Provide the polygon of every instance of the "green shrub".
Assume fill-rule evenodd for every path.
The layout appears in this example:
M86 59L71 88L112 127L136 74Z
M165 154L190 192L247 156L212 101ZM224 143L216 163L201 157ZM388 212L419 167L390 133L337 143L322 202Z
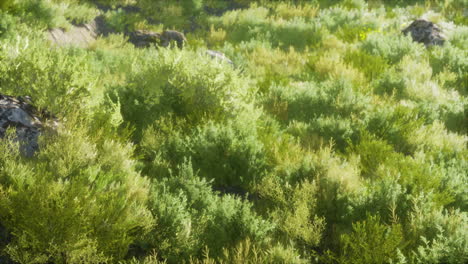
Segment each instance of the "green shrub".
M10 12L15 15L19 16L26 22L33 27L41 30L59 27L64 28L69 28L70 26L66 19L64 13L67 6L61 6L51 1L20 0L16 0L10 7Z
M342 151L347 147L350 142L355 142L359 140L359 133L356 127L356 124L348 119L331 117L320 117L316 119L311 121L308 127L308 133L313 134L319 135L326 142L331 142L336 149Z
M356 50L358 51L351 51L345 54L344 61L353 65L357 69L364 73L366 77L370 80L374 80L382 73L383 73L388 66L386 60L379 56L372 55L364 51Z
M204 16L202 15L204 3L204 0L187 0L165 1L141 0L137 2L136 6L140 8L142 14L153 19L153 20L165 25L165 28L183 30L181 29L192 30L197 27L199 20L203 23Z
M331 146L324 146L313 153L313 157L316 173L309 175L308 181L313 181L316 186L315 202L315 212L318 218L322 218L325 224L325 228L323 232L320 248L332 248L336 249L338 245L339 237L343 231L349 229L351 224L349 215L353 209L351 205L350 201L362 191L362 182L359 176L358 164L356 159L350 160L345 160L336 155L332 150Z
M312 149L319 149L322 147L321 143L312 136L308 137L311 134L301 134L303 128L301 123L295 122L287 128L286 133L275 130L262 133L261 138L264 143L265 154L267 158L267 163L271 169L270 173L267 177L274 177L274 180L279 184L292 184L293 186L305 180L312 180L317 172L311 153L306 150Z
M317 186L313 183L306 181L298 184L294 187L288 184L282 184L281 179L277 179L272 177L266 177L257 187L257 191L262 200L257 202L257 207L262 205L267 212L277 225L278 238L286 243L291 240L295 242L295 246L302 255L309 257L311 253L309 250L316 247L320 244L325 226L325 222L323 218L318 216L316 210L317 204L316 193Z
M359 137L359 124L353 120L353 116L358 116L365 112L369 101L367 97L359 93L354 91L352 85L342 80L336 80L334 81L328 81L318 85L312 82L286 87L272 87L270 94L266 99L265 106L267 111L275 115L278 119L287 123L294 121L304 122L304 126L294 128L294 135L301 139L305 139L309 137L317 137L323 139L322 143L333 140L339 150L344 150L349 141L356 141Z
M13 5L14 0L2 0L0 3L0 10L6 11L9 8Z
M365 221L359 222L353 224L353 232L350 234L345 234L341 236L342 250L338 263L387 263L396 259L401 248L404 248L403 235L400 224L395 224L388 226L380 223L380 219L379 216L369 216Z
M175 115L186 119L192 124L200 123L203 119L224 120L234 116L242 111L251 97L251 90L248 86L248 81L240 79L236 71L227 65L216 63L208 57L191 51L165 50L143 53L139 62L134 64L129 75L127 84L119 88L119 92L124 120L136 126L139 133L147 126L151 124L161 116L171 113Z
M77 124L70 125L73 129L61 129L56 136L46 136L41 144L40 153L33 159L26 159L20 156L17 150L8 147L9 141L0 141L2 150L0 155L1 179L0 219L3 225L13 236L12 241L7 246L6 251L12 259L20 263L84 263L101 263L106 261L119 260L125 256L130 244L149 230L152 225L152 218L145 205L148 195L148 181L141 177L135 168L135 162L131 159L133 148L127 144L121 144L111 140L88 135L85 129L77 129Z
M301 53L296 51L293 47L286 51L278 48L274 49L267 43L262 43L259 41L252 41L252 42L240 44L238 48L243 51L239 60L245 61L243 66L246 71L255 71L257 84L261 92L267 92L273 84L274 85L288 84L293 80L300 80L304 79L303 74L307 60Z
M452 210L448 211L436 206L431 201L430 193L429 195L422 195L415 197L414 206L414 212L412 215L408 232L416 241L417 245L417 249L412 252L411 257L415 263L455 263L464 262L468 256L467 247L468 239L465 231L468 223L466 212L461 212L457 210Z
M127 13L125 12L120 8L116 10L111 10L105 13L104 17L105 15L106 22L111 28L117 32L130 32L139 29L134 26L143 19L141 17L139 14Z
M64 2L63 6L64 10L64 15L71 23L79 25L84 24L93 20L99 13L99 11L88 4L74 4L66 5Z
M268 8L253 6L248 9L231 11L227 12L222 16L218 18L213 18L208 20L217 27L224 29L230 33L227 37L228 41L237 43L252 39L260 40L264 42L270 42L274 48L279 47L287 51L291 46L298 50L304 50L306 47L314 45L321 41L322 35L319 24L312 21L307 21L300 17L296 17L290 20L274 20L268 16Z
M450 20L453 20L456 24L467 25L468 21L466 17L463 13L465 9L462 7L465 7L467 3L466 4L466 0L446 0L442 6L443 7L442 11L445 16Z
M297 252L291 247L285 247L278 245L273 247L268 250L263 250L251 242L250 239L241 240L235 247L224 248L221 257L212 257L208 248L204 248L203 257L201 258L197 258L191 257L187 263L194 264L209 264L218 263L222 264L235 263L253 264L258 263L290 263L295 264L306 263L305 259L301 259ZM153 253L141 260L133 259L127 262L123 262L121 263L136 264L157 264L168 263L165 261L160 261L160 257L157 253Z
M325 47L326 51L317 52L310 56L308 65L313 72L312 76L316 79L321 81L332 80L339 80L344 82L349 83L356 87L360 87L365 88L367 84L364 74L350 64L345 62L341 53L340 48L334 47L329 48ZM341 46L341 44L336 44Z
M287 116L287 120L293 120L309 122L319 117L330 116L345 117L349 117L354 114L359 114L365 110L369 99L355 91L352 85L344 80L331 80L320 84L312 82L304 83L300 83L286 87L272 87L270 94L267 98L265 103L270 112L277 114L279 116Z
M360 161L361 176L369 178L375 177L377 171L379 167L383 164L389 159L393 158L392 156L399 155L394 152L394 148L384 141L374 139L370 139L365 136L357 145L350 147L349 152L359 155Z
M381 77L376 82L374 90L376 94L385 95L393 95L399 98L407 96L406 91L406 83L404 78L394 68L390 68L390 69L384 72Z
M241 187L247 189L260 180L267 168L264 154L263 145L256 135L255 128L241 123L230 122L222 124L215 124L210 122L186 134L176 129L171 128L172 124L167 128L158 128L165 123L160 123L145 131L143 140L144 152L148 154L147 158L150 162L146 170L151 174L173 168L186 157L191 159L194 167L201 176L214 181L213 184L218 187ZM165 133L173 134L169 137L161 138Z
M314 1L307 1L307 3L293 3L288 1L286 2L273 2L272 4L274 9L275 17L283 19L290 20L296 17L302 17L307 20L311 20L315 18L318 14L319 7L317 5Z
M377 29L377 24L374 17L369 16L365 16L363 10L353 9L346 9L339 7L333 7L333 8L322 10L318 17L321 23L332 33L336 33L337 36L347 42L353 42L366 39L368 33ZM359 7L360 3L349 3L352 1L348 1L342 4L346 7Z
M462 0L426 1L300 0L296 1L214 0L141 1L129 0L51 0L45 1L9 0L0 2L0 94L32 97L33 105L57 117L58 125L54 132L43 128L39 152L31 158L21 157L11 127L0 143L0 262L39 263L363 263L465 263L467 258L467 228L468 192L466 174L468 170L466 72L467 33ZM85 48L57 46L44 40L51 37L48 29L90 22L97 14L103 14L107 25L120 34L101 35ZM184 32L188 40L184 49L158 47L136 48L123 33L138 29L157 31L172 29ZM444 46L425 47L400 31L418 17L436 22L447 36ZM235 67L206 56L207 48L225 53Z
M0 38L4 38L13 36L14 35L14 31L16 31L19 23L19 19L16 17L5 12L0 10Z
M355 21L360 19L363 13L353 10L353 11L338 7L332 7L334 8L325 9L320 12L319 17L321 22L330 32L334 33L343 26L348 25L346 24L351 24Z
M452 88L456 90L461 94L465 96L468 94L468 52L448 44L441 48L437 48L433 49L430 55L430 63L433 69L434 74L438 74L442 72L447 71L454 73L456 77L453 81L446 82L446 86Z
M348 8L355 9L363 9L367 7L367 3L363 0L344 0L343 2L342 0L342 5Z
M136 0L96 0L92 2L96 2L102 5L113 7L118 6L125 6L133 4L135 4Z
M218 125L210 124L203 127L191 136L190 149L193 164L196 169L200 171L200 175L209 179L214 179L214 184L220 186L226 186L247 187L259 181L267 167L264 154L263 145L259 140L254 129L246 127L242 124L229 124Z
M376 173L380 180L366 180L364 186L359 194L349 198L349 214L344 216L348 223L365 220L369 214L375 215L379 216L383 224L392 224L399 222L403 224L407 222L413 209L412 196L407 193L409 188L396 177L381 177L384 174L390 175L391 172L387 172L385 165L382 164ZM350 225L345 225L345 232L348 230Z
M446 129L452 132L456 132L462 134L468 134L468 125L466 122L466 117L465 113L468 108L468 102L464 102L463 100L459 100L459 96L447 100L443 100L443 102L432 103L424 102L419 103L415 108L428 123L441 122L445 125Z
M18 37L16 40L7 42L1 49L0 53L3 58L0 64L0 86L3 93L8 93L14 95L26 95L31 96L36 106L49 111L55 114L64 114L81 109L86 108L97 103L96 101L90 100L92 94L95 98L99 96L99 90L95 88L95 76L89 66L89 55L84 51L76 49L50 49L45 43L34 38L23 37Z
M468 167L468 161L463 158L455 158L444 162L440 165L441 177L441 189L446 193L452 197L452 202L447 204L445 208L454 208L458 209L463 212L466 212L468 209L468 192L466 189L465 172Z
M441 157L445 157L446 160L457 157L460 154L467 150L466 149L468 139L466 136L457 134L458 133L452 133L446 130L446 129L442 123L437 121L432 124L420 127L417 131L408 138L412 145L417 146L418 151L423 151L427 155L433 155Z
M270 223L262 219L253 212L248 203L230 195L218 196L212 191L209 183L195 175L189 162L185 162L179 169L179 174L154 183L151 198L150 207L157 220L156 229L148 234L146 245L147 249L155 248L159 254L171 261L179 262L183 260L188 260L189 256L201 257L206 246L209 250L211 256L220 257L224 248L231 248L243 240L248 239L261 248L268 242L270 234L274 226Z
M416 132L416 131L425 121L417 115L419 114L410 108L402 106L397 106L395 107L380 107L369 114L365 122L366 130L377 137L385 140L391 144L396 151L406 154L412 153L415 150L416 146L412 145L408 140L409 136Z
M464 26L457 26L453 29L452 29L451 33L448 37L448 40L451 45L460 49L465 50L468 48L468 27Z
M411 37L407 37L402 35L383 35L380 33L372 33L368 35L367 39L363 41L360 48L367 53L375 56L379 56L387 60L390 64L394 64L399 62L404 56L408 55L416 58L420 56L423 52L423 46L412 41Z

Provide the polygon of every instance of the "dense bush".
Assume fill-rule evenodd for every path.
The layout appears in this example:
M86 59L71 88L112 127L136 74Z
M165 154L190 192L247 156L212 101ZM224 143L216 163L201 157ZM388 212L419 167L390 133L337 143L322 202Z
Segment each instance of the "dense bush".
M0 83L3 93L19 95L30 95L37 105L37 106L48 110L55 114L63 114L97 103L90 101L90 95L98 96L99 90L96 86L95 79L96 77L90 68L89 61L86 51L75 49L49 49L44 41L38 40L34 37L25 36L10 41L6 41L0 52L2 59L0 66Z
M186 134L177 129L169 128L156 128L158 127L168 125L163 123L157 123L149 129L145 131L142 143L144 153L148 153L147 158L150 162L147 168L155 176L162 172L159 170L170 169L175 169L173 166L187 158L192 160L194 168L199 172L201 176L213 181L214 185L220 187L242 187L246 188L259 181L267 167L263 150L263 145L256 135L255 127L249 127L244 124L234 123L229 123L216 125L218 124L209 123L193 131ZM164 139L164 134L171 134L173 135ZM169 167L163 166L169 162Z
M373 33L368 35L367 39L363 41L360 48L364 51L370 54L375 56L379 56L387 60L390 64L394 64L400 61L405 55L409 55L417 58L417 57L421 55L423 47L419 44L413 42L410 37L399 35L383 35L380 33Z
M135 125L139 131L152 123L160 117L169 113L185 118L193 124L200 123L203 119L222 120L235 116L245 108L248 100L251 96L253 90L248 86L248 82L241 79L236 71L223 64L216 63L206 55L190 51L161 50L157 52L149 52L142 54L139 61L133 65L129 74L127 83L123 87L118 87L120 101L122 105L122 113L125 120Z
M155 229L147 235L147 240L143 245L147 250L155 248L158 253L172 262L186 260L191 256L201 256L205 247L209 248L211 256L221 257L223 248L229 248L246 239L258 245L264 245L269 242L270 233L275 226L252 213L249 203L229 195L219 197L211 190L210 183L194 174L190 163L185 162L179 169L178 175L171 175L171 178L166 178L152 185L150 208L157 220Z
M272 43L274 47L280 47L287 50L291 45L297 49L304 50L307 46L317 44L321 39L321 34L319 24L304 19L300 17L294 17L288 20L270 18L268 8L253 6L252 8L244 10L236 10L227 12L221 17L215 17L209 21L217 27L225 29L229 32L227 39L231 42L237 43L248 40L254 37L263 41Z
M1 187L0 220L8 232L15 235L5 250L12 259L20 263L99 263L106 261L118 260L125 256L129 245L146 233L153 224L152 216L145 204L148 198L149 182L140 176L135 167L135 163L131 157L132 149L131 145L124 145L111 140L88 135L84 129L72 131L68 128L59 131L57 136L51 135L44 138L40 152L32 161L21 157L14 143L5 140L1 142L2 151L0 155L1 177Z
M468 73L467 75L468 67L468 52L459 48L447 45L446 47L436 49L431 53L430 60L432 68L435 74L439 74L449 72L453 73L454 78L446 82L446 86L452 88L456 90L463 95L466 95L468 92Z

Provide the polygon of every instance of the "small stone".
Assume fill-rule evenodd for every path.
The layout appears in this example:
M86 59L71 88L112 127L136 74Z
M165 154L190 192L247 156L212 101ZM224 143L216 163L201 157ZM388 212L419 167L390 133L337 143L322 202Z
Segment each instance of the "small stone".
M215 59L226 62L231 65L234 66L234 63L224 54L218 51L212 50L207 50L206 53L208 55L213 59Z

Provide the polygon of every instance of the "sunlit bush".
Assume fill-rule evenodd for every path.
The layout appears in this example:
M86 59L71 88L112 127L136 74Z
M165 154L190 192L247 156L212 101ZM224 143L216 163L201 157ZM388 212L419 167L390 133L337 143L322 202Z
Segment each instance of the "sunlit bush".
M266 102L267 107L276 107L270 110L273 113L277 113L278 116L287 116L287 120L310 121L321 116L334 116L349 117L353 114L358 115L366 110L369 99L365 96L355 91L351 84L343 80L331 80L320 84L312 82L304 83L300 83L286 87L276 87L272 88L271 92ZM284 107L280 108L282 102L284 102ZM285 111L288 113L283 113Z
M458 263L467 258L468 254L466 246L468 242L465 230L467 227L467 217L466 212L461 212L457 210L449 211L434 206L430 201L429 195L426 196L422 195L415 199L414 206L414 212L411 217L410 228L411 236L414 237L419 245L413 252L412 257L416 263L426 262L429 263Z
M273 3L277 5L274 6L276 16L279 18L285 19L287 20L292 19L295 17L302 17L307 19L310 20L316 17L318 13L319 7L316 5L314 5L313 0L311 3L296 5L289 2L283 2Z
M152 225L152 217L145 205L148 196L149 182L140 176L135 167L135 163L131 157L133 149L131 145L124 144L87 134L86 129L77 129L76 124L72 131L68 128L59 131L58 135L45 137L40 152L33 160L26 160L16 151L8 146L8 141L1 141L0 165L2 169L0 175L1 188L0 217L3 225L13 235L5 250L11 258L20 263L79 263L83 261L90 263L101 263L105 261L119 260L125 256L129 245L146 233Z
M431 53L430 60L431 65L434 71L434 74L438 74L445 71L453 72L455 77L453 81L446 82L446 86L452 88L456 90L460 93L466 96L468 93L468 53L465 49L465 51L453 46L447 45L442 48L438 48L434 49Z
M341 236L342 250L338 263L387 263L392 260L396 260L399 255L400 251L404 246L402 229L399 224L395 224L388 226L380 223L380 217L376 216L369 216L365 221L353 223L353 232L350 234L345 234Z
M181 162L186 157L191 159L194 168L198 171L200 176L210 180L214 180L213 184L219 187L240 187L247 188L260 180L266 168L266 164L265 157L263 153L263 145L256 135L255 127L251 127L247 124L232 122L222 124L209 123L196 129L186 135L177 128L156 128L164 123L157 123L144 134L142 145L149 158L151 163L147 169L155 172L165 168L173 168L177 162ZM172 136L165 139L160 137L166 133L171 133ZM169 165L163 166L165 158Z
M163 115L171 113L186 118L194 124L198 123L207 118L214 120L225 120L243 111L252 90L246 81L241 79L236 71L229 65L219 64L204 54L199 54L189 51L167 50L142 54L141 60L133 65L126 85L118 88L124 119L131 124L135 125L140 131Z
M384 35L381 33L372 33L368 35L367 39L362 42L361 47L362 50L372 55L376 56L380 56L385 59L391 64L394 64L400 61L405 55L409 55L415 58L421 56L424 47L422 44L418 44L412 41L411 37L406 37L402 35L389 35L391 34Z
M33 37L18 37L17 39L6 42L1 48L0 55L3 59L0 63L0 85L4 93L9 93L13 95L26 95L31 96L37 106L47 110L55 114L64 114L91 105L96 104L96 101L91 100L89 96L92 95L99 96L99 92L96 88L95 80L96 76L90 68L89 61L90 58L86 51L75 49L50 49L46 43Z
M227 12L221 17L212 18L211 21L215 26L223 28L229 32L227 39L232 42L238 43L244 41L254 38L258 40L266 41L272 43L273 47L280 47L287 50L291 46L297 49L302 50L309 46L319 43L322 37L322 33L318 24L313 21L307 21L300 17L296 17L290 20L281 19L277 20L273 19L268 16L268 9L255 6L245 10L238 10Z

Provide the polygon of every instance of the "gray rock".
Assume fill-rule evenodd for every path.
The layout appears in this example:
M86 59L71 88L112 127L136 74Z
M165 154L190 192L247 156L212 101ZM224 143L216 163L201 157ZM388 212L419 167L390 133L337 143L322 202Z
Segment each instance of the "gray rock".
M417 42L422 43L427 47L434 45L444 45L445 39L442 33L440 28L435 24L429 21L423 19L419 19L412 22L407 28L401 32L406 35L411 34L412 39Z
M26 156L31 157L38 149L38 137L40 134L43 127L43 122L39 119L40 114L30 103L29 97L18 97L8 96L0 94L0 138L3 138L7 129L11 127L16 128L16 141L20 142L20 151Z
M94 42L97 36L97 32L95 20L89 23L81 26L73 26L67 31L63 29L59 28L55 28L48 31L48 37L51 42L58 46L75 45L81 47L87 47L93 42Z
M227 63L233 66L234 66L234 63L227 57L222 53L218 51L211 50L207 50L206 52L207 56L208 54L211 58L226 62Z
M157 44L160 38L161 38L161 34L155 32L143 30L137 30L137 31L129 33L128 32L129 41L137 47L148 47L152 44Z
M164 47L168 47L174 40L177 44L177 47L181 49L182 49L187 41L183 33L173 30L166 30L164 31L163 31L160 38L161 40L161 45Z
M62 46L73 45L80 47L86 48L95 41L97 37L101 35L105 36L111 33L115 33L105 22L104 16L100 15L88 23L81 25L76 25L72 26L69 30L66 30L59 28L50 29L48 32L48 39L54 44L58 46Z

